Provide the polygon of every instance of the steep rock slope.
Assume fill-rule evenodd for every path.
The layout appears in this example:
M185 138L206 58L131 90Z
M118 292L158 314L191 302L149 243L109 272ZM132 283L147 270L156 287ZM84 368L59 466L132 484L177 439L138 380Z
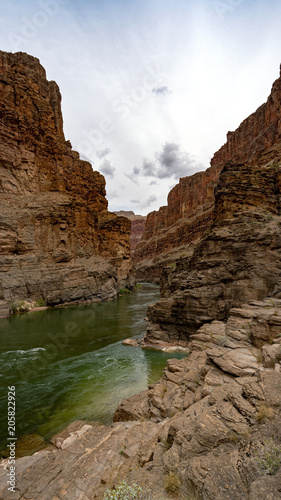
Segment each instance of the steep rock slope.
M257 164L262 155L280 141L281 127L281 84L279 78L274 84L270 95L266 103L259 107L257 111L244 120L235 132L228 132L226 144L215 154L211 161L211 167L205 171L180 179L179 184L172 189L168 196L168 205L148 214L146 226L142 239L133 253L133 259L136 265L138 276L153 281L159 281L163 267L174 263L179 256L191 257L195 246L212 224L215 199L214 192L218 182L221 170L227 162L251 165ZM274 158L274 152L270 152L272 158ZM262 162L266 162L264 155Z
M240 162L229 161L223 166L215 193L211 227L198 243L190 257L179 259L174 268L166 268L162 276L161 287L163 300L148 309L148 317L151 323L148 328L147 340L152 341L165 340L183 343L204 323L210 320L227 318L230 308L238 306L250 299L261 299L268 295L279 297L281 292L281 233L280 229L281 175L281 77L274 83L271 95L267 102L245 121L231 137L237 138L235 152L227 144L218 154L218 158L229 159L228 155L233 154L233 159ZM244 137L242 150L237 140ZM248 143L245 137L247 132Z
M179 182L171 191L168 196L168 205L148 214L143 236L132 254L133 261L136 266L138 278L158 282L160 278L163 267L174 262L180 255L187 256L193 252L194 246L210 226L212 221L212 214L214 202L214 189L218 181L219 169L214 165L204 172L197 173L192 176L181 178Z
M61 97L57 83L47 81L45 71L37 59L24 53L15 54L0 52L0 245L0 316L9 315L11 302L26 299L34 300L43 299L51 305L79 300L111 298L115 296L119 287L126 281L131 268L129 242L130 222L107 211L107 205L104 176L93 171L90 164L80 160L77 152L72 151L70 143L64 138L61 108Z
M141 239L143 235L145 227L146 221L146 216L138 215L137 215L132 211L117 211L119 212L114 212L117 216L124 217L128 218L131 222L130 244L131 250L132 251L134 250Z

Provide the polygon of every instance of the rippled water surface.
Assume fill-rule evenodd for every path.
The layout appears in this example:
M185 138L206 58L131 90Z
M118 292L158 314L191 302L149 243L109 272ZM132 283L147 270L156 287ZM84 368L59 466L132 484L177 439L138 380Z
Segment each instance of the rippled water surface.
M159 287L149 284L143 284L141 288L129 295L123 296L114 301L32 312L0 320L0 352L1 372L0 427L1 435L0 450L7 446L7 388L12 385L16 386L16 433L18 438L24 435L38 434L46 440L64 427L70 422L78 419L97 420L107 424L111 422L115 408L122 399L145 389L160 377L167 360L172 355L122 345L122 340L143 335L146 327L145 318L147 306L159 299Z

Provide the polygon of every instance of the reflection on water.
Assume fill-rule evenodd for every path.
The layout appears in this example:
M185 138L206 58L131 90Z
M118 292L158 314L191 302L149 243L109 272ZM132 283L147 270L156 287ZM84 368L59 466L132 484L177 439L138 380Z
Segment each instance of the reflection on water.
M17 429L16 434L18 438L24 434L38 434L46 439L75 419L95 420L105 423L110 423L116 406L122 399L146 389L150 383L159 378L170 354L123 346L122 342L125 338L144 335L145 329L145 318L147 306L159 299L159 287L149 284L144 285L131 295L125 295L114 301L56 309L51 309L19 315L0 321L0 356L1 368L0 383L1 387L0 410L1 450L7 446L7 388L12 385L16 386L16 413Z

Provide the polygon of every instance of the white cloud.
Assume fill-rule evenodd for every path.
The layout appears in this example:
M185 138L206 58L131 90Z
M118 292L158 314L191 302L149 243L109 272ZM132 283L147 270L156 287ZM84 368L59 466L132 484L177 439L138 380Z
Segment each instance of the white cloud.
M112 210L117 209L117 199L109 196L111 192L122 192L118 209L140 209L130 201L157 198L141 210L156 209L165 203L170 184L195 169L207 168L212 155L225 141L227 132L234 129L268 97L273 80L279 76L281 36L279 24L281 9L280 1L266 2L262 0L234 2L222 0L230 6L221 18L211 1L203 0L197 1L139 0L128 2L72 0L29 0L25 2L2 0L0 8L0 49L14 51L11 32L23 38L19 43L19 49L40 58L49 78L57 81L62 93L65 136L81 154L92 162L94 169L102 170L110 183L108 199ZM38 13L46 10L54 1L59 11L53 15L49 14L40 28ZM28 24L30 37L24 37L23 32Z

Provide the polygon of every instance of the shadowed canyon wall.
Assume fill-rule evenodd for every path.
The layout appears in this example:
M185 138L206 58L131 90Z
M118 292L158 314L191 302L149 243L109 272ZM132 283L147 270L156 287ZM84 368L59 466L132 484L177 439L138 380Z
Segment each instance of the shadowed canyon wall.
M108 213L104 177L98 172L94 171L89 163L79 159L79 154L72 150L70 142L64 139L60 92L56 83L47 81L45 71L37 59L24 53L15 54L0 52L0 272L0 316L7 316L10 312L10 305L13 301L43 299L47 304L52 305L84 300L101 300L115 297L120 286L130 285L129 275L131 271L129 238L130 232L130 220Z
M266 103L259 107L257 111L244 120L235 132L228 132L226 144L213 156L210 167L204 172L200 172L188 177L181 178L179 182L171 191L168 196L168 204L157 211L148 214L145 230L142 238L133 253L133 259L137 269L138 278L159 281L163 267L174 264L178 257L190 257L194 251L194 247L212 225L215 202L215 189L218 183L220 173L226 163L230 161L234 163L246 163L250 165L258 164L261 157L266 161L265 152L269 151L269 159L274 157L274 151L270 150L280 140L281 128L281 109L280 105L281 93L280 77L273 85L271 93Z
M281 208L281 77L273 85L271 93L266 103L240 125L236 131L228 134L228 141L213 157L209 171L200 174L199 179L208 177L211 170L219 177L214 190L214 176L210 184L211 189L208 227L198 224L197 243L193 247L188 257L178 259L173 265L164 269L161 279L161 288L162 300L148 309L148 317L150 322L146 341L157 342L162 340L185 344L189 338L202 324L215 319L220 320L226 319L231 307L237 307L250 300L260 300L267 296L281 297ZM199 182L193 190L193 197L198 190L198 220L206 198L201 196L203 185ZM190 220L186 213L186 231L185 238L194 241L193 233L189 231ZM189 182L196 179L196 174L184 182ZM154 219L159 220L160 209ZM171 201L165 215L171 210Z

